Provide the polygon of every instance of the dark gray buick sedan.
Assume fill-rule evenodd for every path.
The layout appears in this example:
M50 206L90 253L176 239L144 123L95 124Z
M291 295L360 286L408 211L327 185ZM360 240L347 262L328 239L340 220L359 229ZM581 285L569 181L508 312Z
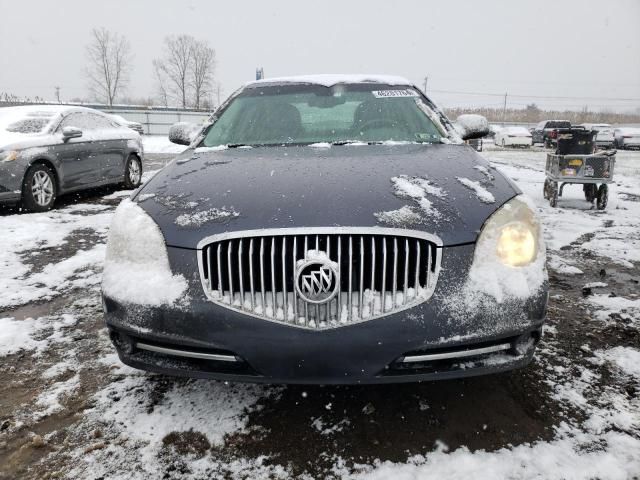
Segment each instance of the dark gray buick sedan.
M89 108L55 105L33 105L0 108L0 203L19 204L27 211L45 211L53 207L56 197L65 193L110 184L124 184L126 188L136 188L141 183L143 148L139 134L120 124L107 115Z
M117 209L110 232L103 282L104 313L111 338L124 364L166 374L255 382L324 384L406 382L485 374L525 366L532 358L546 314L547 284L544 243L534 207L510 180L497 171L463 141L484 136L489 128L484 117L460 116L455 125L410 82L394 76L320 76L260 80L246 85L234 94L192 138L185 124L173 129L171 139L190 146Z

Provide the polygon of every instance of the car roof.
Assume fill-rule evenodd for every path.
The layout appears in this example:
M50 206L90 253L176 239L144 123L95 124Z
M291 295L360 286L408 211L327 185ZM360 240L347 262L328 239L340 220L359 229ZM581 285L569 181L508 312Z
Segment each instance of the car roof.
M254 87L278 84L311 84L329 87L339 84L362 83L374 83L388 85L395 85L412 86L411 82L405 78L399 76L370 74L319 74L315 75L306 75L279 77L269 78L248 82L245 87Z
M104 113L94 109L85 107L70 105L60 105L38 104L36 105L29 105L5 107L0 107L0 116L10 115L23 116L36 116L39 114L48 114L51 116L58 114L63 114L71 112L88 112L102 114Z

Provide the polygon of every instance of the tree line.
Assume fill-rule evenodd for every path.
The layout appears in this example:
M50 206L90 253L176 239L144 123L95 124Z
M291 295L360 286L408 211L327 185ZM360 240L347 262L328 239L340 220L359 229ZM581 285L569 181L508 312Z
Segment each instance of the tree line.
M197 39L189 34L165 36L162 56L153 60L153 65L158 99L163 106L176 106L184 108L209 109L213 107L213 94L219 87L215 82L216 52L206 41ZM86 73L90 93L95 100L112 106L117 100L122 101L133 71L133 56L130 43L124 35L101 28L95 28L86 49L87 64Z
M529 104L524 108L516 109L512 108L508 109L483 107L444 108L446 115L450 118L454 119L463 114L478 114L486 117L488 121L493 123L512 122L535 123L549 119L556 119L569 120L572 124L589 123L604 123L615 124L640 123L640 110L635 113L620 113L608 111L593 111L589 110L585 107L581 111L569 110L555 110L541 109L535 104Z

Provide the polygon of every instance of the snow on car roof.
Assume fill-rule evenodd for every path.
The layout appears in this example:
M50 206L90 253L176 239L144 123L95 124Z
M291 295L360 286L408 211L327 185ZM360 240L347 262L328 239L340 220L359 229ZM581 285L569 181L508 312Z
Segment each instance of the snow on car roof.
M269 78L248 82L245 86L250 87L268 84L314 84L329 87L342 83L377 83L389 85L412 85L412 82L403 77L388 75L366 74L320 74L316 75L306 75L279 77Z
M0 107L0 123L10 122L27 117L52 117L58 114L70 111L90 111L95 113L95 110L85 107L70 105L59 105L40 104L36 105L30 105L6 107Z
M6 107L0 107L0 148L23 140L34 135L40 135L47 132L47 131L63 113L89 111L95 112L94 110L84 107L64 105L56 105L38 104L36 105L30 105Z

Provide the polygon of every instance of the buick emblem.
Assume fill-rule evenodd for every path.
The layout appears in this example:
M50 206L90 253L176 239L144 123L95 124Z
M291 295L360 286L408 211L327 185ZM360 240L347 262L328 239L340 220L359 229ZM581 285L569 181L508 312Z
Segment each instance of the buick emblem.
M296 279L296 290L300 297L306 302L316 304L322 304L328 302L337 294L339 287L338 275L333 263L328 259L324 260L308 260L303 263L297 268Z

